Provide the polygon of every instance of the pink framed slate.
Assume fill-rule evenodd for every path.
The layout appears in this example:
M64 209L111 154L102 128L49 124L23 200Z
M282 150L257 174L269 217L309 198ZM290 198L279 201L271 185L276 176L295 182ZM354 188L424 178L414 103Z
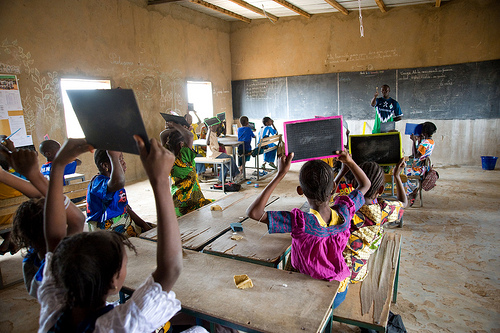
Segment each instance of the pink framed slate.
M333 116L331 117L318 117L310 119L306 119L284 122L284 135L285 149L286 155L293 151L295 155L292 163L297 162L334 157L339 156L334 152L344 150L343 129L343 120L342 116Z

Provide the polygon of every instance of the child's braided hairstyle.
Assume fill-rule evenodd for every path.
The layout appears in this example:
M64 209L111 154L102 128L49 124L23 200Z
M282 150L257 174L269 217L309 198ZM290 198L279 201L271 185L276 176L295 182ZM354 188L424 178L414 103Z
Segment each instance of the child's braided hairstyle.
M374 198L380 187L385 184L385 179L384 172L381 166L374 162L365 162L359 165L359 166L367 176L371 183L370 188L365 195L366 198ZM350 170L345 176L346 181L352 180L352 184L355 189L358 185L357 181Z
M34 198L20 204L13 218L13 228L11 236L11 240L20 248L31 248L35 250L35 252L44 252L46 247L45 243L43 227L43 217L45 198Z

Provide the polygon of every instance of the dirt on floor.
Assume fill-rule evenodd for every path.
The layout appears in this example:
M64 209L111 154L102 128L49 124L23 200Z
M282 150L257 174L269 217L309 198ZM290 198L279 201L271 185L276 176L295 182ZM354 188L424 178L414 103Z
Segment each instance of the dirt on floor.
M386 231L402 233L403 240L397 303L391 306L391 311L401 315L408 332L500 332L500 273L500 227L500 170L485 171L478 167L442 167L438 169L440 177L436 187L423 195L423 208L418 199L413 207L405 209L403 228L391 227ZM39 307L36 301L27 294L23 284L18 284L0 291L0 332L36 332ZM147 221L156 221L152 190L147 179L127 186L128 199L134 210ZM18 252L15 256L6 255L0 258L0 265L5 284L21 279L21 256ZM289 173L276 189L275 194L281 196L296 196L300 164L294 164ZM258 182L250 178L251 184L242 184L242 191L260 192L271 179L271 175ZM334 324L334 332L359 332L359 328L343 324ZM219 192L208 191L210 183L201 184L206 197L216 199L226 196Z

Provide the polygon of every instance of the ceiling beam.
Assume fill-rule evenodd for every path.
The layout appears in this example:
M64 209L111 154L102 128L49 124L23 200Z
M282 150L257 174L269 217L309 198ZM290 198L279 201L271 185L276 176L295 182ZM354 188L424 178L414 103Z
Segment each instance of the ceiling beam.
M440 7L441 3L441 0L436 0L436 5L434 6L439 7Z
M228 0L240 6L256 13L264 16L267 17L274 22L278 21L278 17L268 12L261 9L246 2L242 0Z
M179 2L181 1L179 0L148 0L148 5L153 5L166 3Z
M384 0L375 0L376 3L381 11L382 12L384 13L388 11L387 10L383 1Z
M275 2L297 13L307 18L310 18L311 16L312 15L308 13L303 10L284 0L272 0Z
M204 1L202 0L188 0L192 3L195 3L205 7L219 12L237 19L247 23L249 23L252 21L248 18L230 11L212 4Z
M345 15L348 15L348 10L345 8L340 4L337 1L333 0L325 0L325 2L326 2L337 10Z

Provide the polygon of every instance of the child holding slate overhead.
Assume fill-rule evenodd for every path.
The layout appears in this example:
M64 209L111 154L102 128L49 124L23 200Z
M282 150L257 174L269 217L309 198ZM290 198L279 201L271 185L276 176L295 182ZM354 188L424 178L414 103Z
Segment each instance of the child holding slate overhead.
M177 216L181 216L186 214L212 202L210 199L205 199L200 187L196 170L196 165L194 160L197 155L192 147L193 143L193 134L183 126L173 122L168 124L168 128L160 134L160 140L162 145L174 154L176 158L170 174L172 178L173 183L171 188L175 209Z
M364 196L370 187L370 181L360 168L355 163L347 152L336 152L340 154L339 159L351 169L359 184L356 190L346 196L339 196L330 208L330 198L335 190L334 176L331 166L320 160L312 160L305 163L300 170L299 177L300 186L297 187L297 193L305 196L311 208L310 213L305 213L298 209L294 209L290 212L286 211L264 211L265 206L275 188L288 172L294 153L278 158L278 173L246 211L249 217L267 224L271 233L291 233L292 243L290 258L293 269L317 279L342 281L350 276L350 271L344 260L342 254L350 234L349 229L351 220L355 213L365 202Z
M140 153L141 160L150 180L155 197L158 220L158 233L156 269L133 294L127 302L114 307L106 304L107 297L119 292L124 283L127 272L127 255L125 247L134 248L122 233L97 231L88 233L80 232L67 238L67 223L63 195L63 186L62 177L65 165L80 154L88 151L93 148L83 139L69 139L63 146L53 163L52 173L45 206L44 227L47 252L45 258L46 262L42 283L38 291L38 298L41 306L39 332L152 332L163 325L181 309L180 301L176 299L175 293L171 291L182 270L182 253L180 236L171 195L167 187L169 173L175 157L152 138L149 154L140 136L135 136ZM202 328L195 327L190 332L207 332Z
M125 188L125 175L126 165L121 152L111 151L96 149L94 153L94 161L100 173L93 177L89 184L87 194L87 221L90 231L101 229L113 230L124 234L128 237L134 237L139 235L144 231L150 230L152 228L136 214L128 204Z
M370 256L378 249L384 233L383 224L394 222L401 219L405 208L407 204L407 200L404 187L402 183L400 175L405 165L404 159L401 159L395 167L393 171L397 192L397 200L389 200L378 198L384 191L385 183L384 172L381 166L374 162L363 162L360 167L369 179L371 183L370 189L365 194L365 203L355 214L350 223L350 236L346 247L342 253L351 272L348 282L353 283L357 283L363 281L368 273L366 265ZM337 184L344 175L346 179L352 179L352 174L344 164L336 179ZM352 187L358 185L355 178L352 183ZM341 294L343 290L339 287L339 294L345 298L345 294Z

